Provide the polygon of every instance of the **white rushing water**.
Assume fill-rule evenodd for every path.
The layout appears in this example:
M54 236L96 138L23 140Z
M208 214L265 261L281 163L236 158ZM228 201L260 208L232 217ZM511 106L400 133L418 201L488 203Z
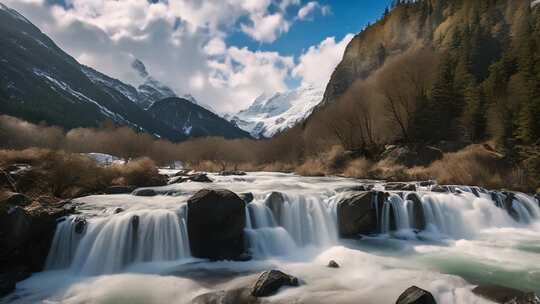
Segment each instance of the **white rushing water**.
M341 189L358 185L358 181L344 178L309 178L277 173L251 173L246 176L211 176L215 183L187 183L155 188L160 193L170 194L153 197L140 197L129 195L108 195L84 197L77 200L81 214L70 217L59 223L46 264L46 270L18 284L16 293L0 301L12 303L189 303L195 296L214 290L226 290L246 286L263 270L278 268L298 277L304 282L300 287L285 289L275 296L266 299L270 302L327 303L394 303L401 292L413 284L433 292L439 303L490 303L472 294L473 283L491 283L540 292L540 209L537 200L523 193L508 201L503 193L491 193L477 187L451 186L452 193L430 192L427 186L416 192L392 192L380 207L376 198L373 203L378 220L378 233L353 240L341 239L338 234L337 203L345 195ZM255 199L246 206L246 245L253 258L250 262L212 262L191 258L187 227L187 198L202 188L225 188L238 193L251 192ZM342 268L334 269L325 267L329 260L336 260ZM382 190L381 185L375 184L375 190Z

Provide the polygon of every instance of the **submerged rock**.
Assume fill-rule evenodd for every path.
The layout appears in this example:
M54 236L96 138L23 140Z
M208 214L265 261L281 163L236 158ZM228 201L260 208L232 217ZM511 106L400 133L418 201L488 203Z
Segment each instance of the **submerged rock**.
M515 289L497 285L481 285L476 287L472 290L475 294L496 303L509 304L540 304L540 300L536 294L532 292L525 292Z
M416 186L415 184L401 183L389 183L385 184L385 190L392 191L416 191Z
M221 171L219 174L219 175L224 176L245 176L246 174L246 172L240 171L235 170L237 171L231 170L233 171Z
M342 237L356 237L360 234L369 234L377 232L377 213L376 211L377 205L381 205L389 194L381 192L371 191L369 192L365 192L353 193L347 196L338 203L337 210L338 226L339 232Z
M433 296L430 292L420 288L416 286L412 286L403 292L399 297L396 302L396 304L437 304Z
M132 193L135 189L135 187L133 186L111 186L104 190L105 195L106 194L127 194Z
M168 183L169 185L174 184L189 182L209 183L214 182L204 173L196 173L194 174L177 176L170 179Z
M294 287L299 285L299 280L295 277L278 270L270 270L262 273L254 284L251 289L251 295L255 297L265 297L270 296L276 293L281 287L286 286L290 286Z
M74 229L77 234L81 234L84 232L87 225L87 221L85 217L83 216L78 216L72 221L75 223L75 227Z
M335 261L334 260L330 260L327 266L329 268L340 268L339 264Z
M132 195L136 196L140 196L147 197L156 196L157 194L157 192L155 190L151 189L137 189L132 192Z
M273 192L266 198L265 203L265 205L272 211L274 218L279 225L283 224L282 223L281 217L283 210L283 205L285 202L285 197L283 193L279 192Z
M251 304L260 303L260 299L251 295L251 290L248 288L240 288L238 289L217 291L203 294L196 297L192 300L192 304Z
M445 193L449 193L450 191L447 186L438 185L434 185L431 189L432 192Z
M415 193L411 193L407 195L406 199L412 202L413 204L413 217L411 220L411 227L416 230L424 230L426 226L426 220L422 203L420 197Z
M245 202L233 192L226 190L215 190L203 189L198 192L188 200L188 230L191 252L194 257L213 259L217 260L222 259L236 259L245 252L244 233L246 215L245 212Z
M250 192L245 192L247 193L243 193L239 194L239 197L247 204L248 204L254 200L254 195Z

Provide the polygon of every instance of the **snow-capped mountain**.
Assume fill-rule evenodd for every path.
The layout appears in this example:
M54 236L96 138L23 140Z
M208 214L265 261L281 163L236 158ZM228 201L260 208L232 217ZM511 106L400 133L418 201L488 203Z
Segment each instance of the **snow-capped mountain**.
M176 94L169 88L157 81L148 74L142 63L138 67L144 76L142 85L136 88L81 64L74 58L65 52L35 26L17 12L0 3L0 114L9 115L33 122L43 122L68 129L83 127L98 127L103 121L112 121L116 124L128 126L139 131L175 141L180 141L196 136L209 136L248 137L248 134L227 121L218 119L209 114L207 110L200 106L187 101L189 112L196 116L200 113L208 114L209 119L201 120L195 124L192 117L183 121L171 121L154 114L167 107L156 107L156 111L149 111L144 107L144 103L151 104ZM179 130L175 127L180 124L192 125L194 131ZM225 127L231 128L224 134Z
M234 123L240 128L250 133L253 137L260 138L268 138L286 130L305 120L322 100L325 89L312 86L302 86L297 89L292 90L282 93L276 93L271 95L263 94L254 100L250 107L235 114L226 116L227 119Z
M154 102L167 98L174 97L178 97L174 90L157 80L149 74L143 62L138 59L135 59L132 64L132 67L137 71L144 82L138 87L139 95L138 104L146 109L150 107Z

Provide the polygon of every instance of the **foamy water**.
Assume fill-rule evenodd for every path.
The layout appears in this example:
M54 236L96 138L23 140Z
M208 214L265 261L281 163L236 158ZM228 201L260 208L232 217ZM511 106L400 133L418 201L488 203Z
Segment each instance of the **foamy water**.
M472 294L471 290L477 283L493 283L540 292L540 210L533 198L519 194L513 203L520 221L514 219L492 201L490 195L483 193L478 197L465 187L460 195L418 191L428 227L423 232L414 231L411 224L414 213L411 202L396 194L390 196L381 211L380 233L355 240L340 239L337 230L337 203L342 195L337 189L358 185L358 181L341 178L308 178L276 173L252 173L245 176L210 176L216 182L209 184L187 183L155 188L160 193L170 194L153 197L118 195L92 196L78 199L80 211L88 218L83 234L75 233L76 221L72 218L60 223L47 262L47 270L18 284L16 293L2 300L7 303L188 303L196 296L211 291L243 287L252 282L260 271L277 268L296 276L303 282L300 287L284 289L276 295L266 299L270 302L325 303L394 303L400 293L413 284L433 293L439 303L490 303ZM255 200L246 207L246 237L253 260L246 262L209 262L191 257L186 222L187 199L201 188L225 188L237 193L252 192ZM271 212L266 201L273 190L282 193L285 201L278 214ZM341 266L338 270L325 267L331 259L337 261ZM394 213L396 231L390 228L390 210Z

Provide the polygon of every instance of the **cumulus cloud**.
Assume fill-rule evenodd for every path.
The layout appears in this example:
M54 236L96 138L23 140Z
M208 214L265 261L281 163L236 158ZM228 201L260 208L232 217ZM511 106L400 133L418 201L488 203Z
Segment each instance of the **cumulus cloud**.
M274 52L254 51L244 47L230 46L225 42L228 35L239 30L258 42L267 43L274 41L289 30L296 20L310 18L316 10L322 11L326 9L313 1L302 5L301 0L179 0L159 1L137 0L124 1L106 0L69 0L69 6L54 5L45 0L4 0L7 5L16 9L28 18L70 54L82 63L121 80L138 86L142 80L140 73L131 66L135 58L140 59L146 67L147 73L174 89L179 95L190 94L221 112L231 112L247 106L262 92L273 92L287 90L287 78L298 77L303 82L315 83L327 78L339 60L345 43L345 39L336 43L333 38L311 48L297 59ZM292 9L293 15L288 14Z
M304 84L319 86L324 86L329 80L334 69L342 58L345 48L355 35L349 34L337 43L335 37L330 37L325 39L318 45L312 46L302 55L300 57L298 65L293 69L292 74L296 77L300 78Z

